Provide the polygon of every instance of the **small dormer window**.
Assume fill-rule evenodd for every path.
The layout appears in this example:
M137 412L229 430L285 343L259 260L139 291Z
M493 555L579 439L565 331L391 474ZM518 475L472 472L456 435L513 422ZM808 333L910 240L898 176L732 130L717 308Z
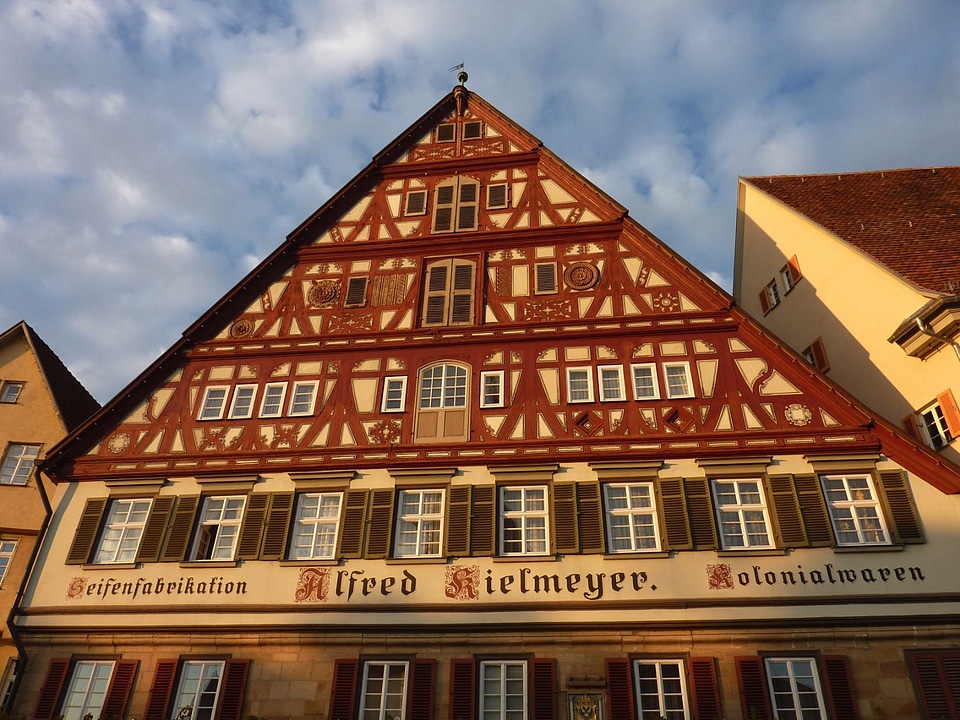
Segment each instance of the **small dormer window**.
M451 123L447 123L437 126L436 133L436 142L454 142L455 138L455 124Z

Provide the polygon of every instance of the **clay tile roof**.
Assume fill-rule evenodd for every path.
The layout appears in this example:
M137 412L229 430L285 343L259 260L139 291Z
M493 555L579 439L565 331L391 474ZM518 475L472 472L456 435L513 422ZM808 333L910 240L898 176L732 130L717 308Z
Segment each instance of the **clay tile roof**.
M842 174L743 178L745 181L796 210L835 235L869 255L915 285L937 293L960 295L960 167L904 169Z

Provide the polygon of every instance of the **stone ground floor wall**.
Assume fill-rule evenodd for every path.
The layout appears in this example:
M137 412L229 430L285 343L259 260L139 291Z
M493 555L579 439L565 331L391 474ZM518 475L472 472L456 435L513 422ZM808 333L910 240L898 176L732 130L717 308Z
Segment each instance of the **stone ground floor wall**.
M904 720L922 717L905 655L907 651L960 650L960 624L927 627L901 626L825 628L645 629L622 631L580 629L511 631L497 630L401 633L302 630L229 633L140 633L30 632L23 634L29 658L11 718L31 718L52 658L121 658L140 660L125 718L143 719L157 662L173 658L233 657L251 659L240 718L327 720L336 659L429 658L435 660L434 719L452 720L449 703L451 661L464 658L528 657L556 659L558 720L569 720L568 695L584 682L603 685L606 658L674 658L686 656L716 658L724 720L743 719L735 658L760 653L847 655L861 720Z

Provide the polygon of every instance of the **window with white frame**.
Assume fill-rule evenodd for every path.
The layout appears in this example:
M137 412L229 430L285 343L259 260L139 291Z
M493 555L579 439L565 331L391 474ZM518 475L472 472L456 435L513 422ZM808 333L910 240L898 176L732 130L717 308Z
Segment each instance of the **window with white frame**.
M608 546L608 552L636 552L656 550L659 548L659 534L656 507L652 483L608 483L603 485L606 515Z
M821 481L837 543L842 546L855 545L876 545L889 544L890 540L884 522L879 501L874 488L873 480L869 475L835 476L821 476Z
M10 444L5 453L3 462L0 466L0 484L26 485L30 477L40 450L40 445Z
M470 367L452 363L437 363L421 370L414 441L427 443L464 440L468 438L470 430L468 412L468 389L470 385Z
M690 398L694 396L689 362L684 361L682 362L676 362L664 363L663 367L666 389L666 395L668 399L685 398Z
M259 416L263 418L278 417L282 416L283 405L286 393L287 383L270 383L266 384L260 407Z
M244 419L251 418L253 414L254 403L258 387L256 384L242 384L235 387L228 415L229 419Z
M597 367L598 383L600 394L600 400L604 402L625 400L625 392L622 366L616 365L609 366L601 366Z
M246 498L242 496L211 496L203 499L196 535L190 556L190 560L233 560L243 516Z
M364 670L361 691L361 701L360 720L398 720L406 717L406 705L408 673L408 662L368 661L364 663Z
M338 539L342 493L338 492L320 492L318 493L305 493L298 496L296 512L289 555L291 559L326 559L334 557Z
M17 547L17 540L3 539L0 542L0 585L2 585L4 579Z
M764 658L771 699L775 717L785 720L827 720L827 715L816 660L812 658Z
M566 369L567 379L568 402L572 403L587 402L593 402L593 387L590 368L582 367Z
M444 490L401 490L399 494L394 552L395 557L439 557L442 551L443 541Z
M293 389L288 412L289 416L307 416L313 414L318 386L318 381L301 381L293 383Z
M774 277L765 287L764 291L766 294L768 306L771 309L780 303L781 298L777 281Z
M688 720L691 716L687 695L683 663L679 660L644 660L634 660L633 666L638 710L641 720Z
M509 487L505 486L500 489L500 543L501 555L543 555L548 553L549 547L548 529L549 521L547 497L547 487Z
M483 408L495 408L504 406L504 371L485 371L480 373L481 396L479 405Z
M61 707L59 716L66 720L80 720L88 715L96 718L100 716L115 665L114 661L79 660L74 664Z
M479 717L483 720L527 720L527 661L514 660L512 661L481 661L480 666L480 710Z
M712 480L711 485L718 517L721 540L723 549L748 549L773 547L768 515L760 480L755 479Z
M954 438L951 433L942 409L938 401L919 411L921 423L929 443L933 449L939 450L951 443Z
M180 677L172 709L171 718L177 718L182 710L188 707L192 708L189 720L212 720L217 706L222 680L224 665L223 661L184 661L181 668Z
M210 386L205 389L198 420L220 420L223 416L229 391L229 387L225 386Z
M635 400L644 400L659 399L660 395L656 365L653 363L645 363L641 364L632 364L631 367L634 396Z
M13 689L16 683L20 668L20 662L18 657L11 657L7 662L0 684L0 707L7 707L11 700Z
M384 381L384 389L381 408L382 412L401 412L405 409L407 377L403 376L387 377Z
M130 563L134 562L152 502L148 499L115 499L110 502L109 509L94 558L94 563Z
M23 387L25 383L18 381L3 381L0 385L0 403L11 404L17 402Z

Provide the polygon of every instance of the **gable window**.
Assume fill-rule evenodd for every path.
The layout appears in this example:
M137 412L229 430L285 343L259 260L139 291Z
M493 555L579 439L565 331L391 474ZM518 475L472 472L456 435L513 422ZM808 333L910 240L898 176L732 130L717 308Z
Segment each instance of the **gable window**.
M426 212L427 190L415 190L408 192L406 198L405 215L412 216L424 215Z
M809 720L826 720L827 716L816 661L812 658L766 658L765 663L771 699L776 717Z
M227 386L212 386L206 388L201 405L199 420L220 420L223 416L229 389Z
M364 664L364 672L362 682L360 720L389 720L406 717L405 706L407 690L407 676L408 662L399 662L369 661Z
M593 402L593 387L591 377L591 368L567 368L567 380L568 402L572 403L589 402Z
M444 123L437 126L436 131L436 142L454 142L456 126L454 123Z
M255 397L257 392L258 386L254 384L245 384L236 386L228 414L229 419L244 419L252 417Z
M439 557L443 546L443 536L444 490L401 490L399 496L395 545L395 557Z
M733 549L766 548L773 547L767 510L760 481L755 479L711 480L713 495L717 510L722 547L726 550Z
M2 583L14 554L17 546L17 540L5 539L0 540L0 587Z
M480 716L484 720L527 720L527 661L515 661L484 661L480 663Z
M321 493L306 493L298 496L297 506L290 551L290 559L327 558L334 558L339 531L342 492L323 492Z
M0 385L0 403L5 403L9 404L16 403L18 400L24 384L23 382L15 381L3 381Z
M660 549L656 507L652 483L608 483L603 485L607 527L608 551L614 553L647 551Z
M478 226L478 212L480 184L476 179L458 176L442 182L436 186L432 232L437 233L444 233L476 230Z
M264 394L261 403L259 414L261 418L277 417L281 417L287 387L287 383L268 383L265 387Z
M478 139L482 137L482 125L481 121L469 121L464 123L463 128L463 139L465 140Z
M504 406L504 371L485 371L480 374L481 394L481 399L480 404L481 408L495 408Z
M638 400L659 399L660 394L657 376L656 365L652 363L632 364L631 366L632 378L633 382L634 398Z
M313 414L318 385L318 381L303 381L293 383L293 390L288 413L291 416L305 416Z
M535 277L535 294L555 294L558 292L557 269L557 264L554 262L547 262L543 263L537 263L534 265Z
M381 408L382 412L403 412L405 408L406 383L408 379L404 376L398 376L396 377L387 377L384 381L384 389Z
M660 718L664 720L686 720L691 716L685 684L685 674L682 661L676 660L645 660L636 660L633 665L637 704L640 709L641 720Z
M442 363L425 368L421 373L416 424L416 440L424 442L436 442L466 439L468 435L467 394L470 373L466 367L450 363Z
M889 544L889 537L884 524L879 501L873 486L873 480L868 475L857 476L821 476L821 481L836 539L838 546Z
M190 556L190 560L233 560L242 519L246 498L242 496L212 496L204 498L198 524L196 536Z
M500 545L501 555L544 555L549 551L547 492L547 487L511 487L505 486L500 489Z
M0 471L0 484L26 485L34 468L34 464L40 449L40 445L10 444L6 451Z
M426 272L422 318L422 325L427 326L456 325L468 325L474 323L474 303L476 263L463 259L446 259L431 262L427 265Z
M135 561L140 542L152 502L147 499L115 499L111 503L93 562L98 564L107 563L131 563Z
M689 398L693 397L693 386L690 371L689 362L679 362L663 363L663 369L665 378L666 390L666 395L668 399L683 398Z
M487 209L504 209L509 207L509 186L505 183L487 185L487 201L486 205Z
M74 666L59 714L65 720L80 720L88 715L99 717L102 711L115 664L113 661L77 661Z
M623 374L623 370L621 366L601 366L597 368L599 391L600 389L600 401L604 402L625 400L625 392Z

